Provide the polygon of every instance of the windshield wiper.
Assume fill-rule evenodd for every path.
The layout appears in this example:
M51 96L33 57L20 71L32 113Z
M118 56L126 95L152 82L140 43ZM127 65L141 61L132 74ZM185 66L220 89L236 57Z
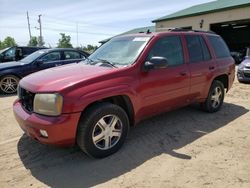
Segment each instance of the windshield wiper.
M88 61L84 63L88 64L92 64L90 63L95 62L93 60L87 57L84 57L86 58L81 61L80 61L76 63L87 61L86 60Z
M115 64L108 61L108 60L98 58L96 59L100 61L100 62L108 64L112 66L113 67L118 68Z

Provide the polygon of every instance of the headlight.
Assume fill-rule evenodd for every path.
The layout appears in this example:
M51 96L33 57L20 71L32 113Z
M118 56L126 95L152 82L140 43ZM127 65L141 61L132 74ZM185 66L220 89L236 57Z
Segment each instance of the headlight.
M35 113L51 116L56 116L61 114L63 103L63 97L59 94L36 94L34 99L34 103L33 108Z

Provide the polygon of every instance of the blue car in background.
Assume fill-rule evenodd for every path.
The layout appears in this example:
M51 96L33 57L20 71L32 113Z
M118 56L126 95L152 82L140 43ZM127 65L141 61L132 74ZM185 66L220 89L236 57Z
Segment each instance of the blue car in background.
M250 48L247 48L247 53L245 59L246 60L244 60L239 64L237 72L237 77L239 82L249 82L250 84Z
M42 70L66 64L79 62L89 56L89 54L85 52L79 50L71 49L64 49L57 48L53 49L43 49L35 52L31 54L23 59L19 61L3 63L0 64L0 94L12 94L16 93L19 80L29 74Z

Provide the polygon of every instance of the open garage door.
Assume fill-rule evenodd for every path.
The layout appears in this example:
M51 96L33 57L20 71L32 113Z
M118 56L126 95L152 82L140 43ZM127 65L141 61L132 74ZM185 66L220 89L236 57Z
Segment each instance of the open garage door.
M210 26L210 30L213 31L221 36L225 41L229 47L231 52L235 53L239 53L242 58L246 55L246 48L249 47L250 47L250 19L246 20L243 20L226 22L222 23L212 24Z

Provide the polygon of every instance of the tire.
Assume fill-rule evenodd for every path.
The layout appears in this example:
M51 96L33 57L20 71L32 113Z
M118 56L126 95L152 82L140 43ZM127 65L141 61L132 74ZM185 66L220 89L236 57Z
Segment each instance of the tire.
M86 112L85 111L82 115L79 122L77 132L77 143L80 148L88 155L95 158L103 158L108 156L118 151L124 143L129 131L129 122L128 117L125 111L120 107L116 105L109 103L102 103L91 106Z
M210 113L217 112L221 107L223 103L224 99L225 92L223 83L217 80L214 80L210 88L208 96L206 100L202 105L203 110L204 110Z
M7 75L0 78L0 93L5 94L15 94L17 91L17 87L20 79L17 77L13 75Z

